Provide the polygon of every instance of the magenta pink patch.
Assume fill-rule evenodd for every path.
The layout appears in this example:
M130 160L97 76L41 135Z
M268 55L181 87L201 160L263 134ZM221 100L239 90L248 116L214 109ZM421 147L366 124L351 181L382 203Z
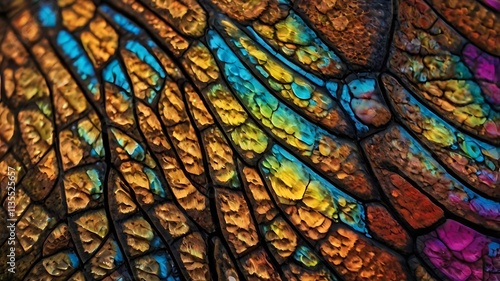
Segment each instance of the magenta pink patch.
M447 220L444 224L437 228L437 230L418 238L419 251L426 259L433 268L450 279L463 281L468 280L498 280L500 272L500 239L498 239L486 236L468 227L452 220Z
M479 84L487 101L495 106L500 106L500 89L498 86L500 83L500 59L483 52L472 44L468 44L464 49L463 54L466 65L470 68L475 78L479 80Z

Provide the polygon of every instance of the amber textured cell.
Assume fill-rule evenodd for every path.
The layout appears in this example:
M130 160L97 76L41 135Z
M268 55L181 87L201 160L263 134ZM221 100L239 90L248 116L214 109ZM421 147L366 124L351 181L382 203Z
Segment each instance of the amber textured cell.
M55 151L52 149L45 154L45 155L30 171L26 176L21 183L24 187L26 192L35 200L41 200L45 199L50 192L54 185L59 174L57 167L57 160Z
M90 22L88 26L88 30L85 30L80 36L82 44L89 56L95 66L98 67L108 61L111 56L113 56L118 46L118 36L116 32L113 27L102 18L99 16Z
M385 52L391 24L392 13L390 12L392 8L392 1L376 0L378 1L359 0L355 1L335 0L322 1L318 0L297 0L298 6L306 15L316 29L320 31L324 38L344 56L349 63L353 64L353 66L371 69L376 69L380 68Z
M92 0L58 0L58 4L61 10L62 21L65 27L72 31L83 26L88 23L93 16L96 8Z
M419 229L428 227L434 224L438 221L443 218L444 214L443 210L438 207L421 192L402 177L397 174L384 169L375 168L382 187L390 202L402 218L414 229ZM419 204L415 204L414 201L419 202Z
M27 10L23 10L23 11L16 15L13 19L12 23L15 28L20 32L21 37L29 42L35 42L40 38L42 31L37 21L33 21L33 13Z
M45 241L43 245L43 255L48 256L53 254L59 250L63 249L70 246L71 239L71 235L69 231L68 225L66 223L62 223L57 225L48 236Z
M182 208L199 223L208 229L213 229L213 225L211 219L208 215L209 210L209 205L208 198L201 193L193 184L181 167L179 162L162 129L160 121L152 109L144 104L138 103L139 112L138 116L141 129L147 138L148 142L152 149L157 155L164 175L172 190L173 195L178 201Z
M362 278L370 280L410 280L406 271L406 267L401 257L388 251L374 244L357 233L350 230L344 227L336 227L319 245L322 254L327 260L341 274L348 280L360 280L357 278Z
M219 69L213 57L210 52L204 44L200 42L194 42L191 46L183 55L183 64L185 68L188 72L195 80L196 85L201 89L207 85L211 83L216 81L219 77Z
M147 5L158 13L166 21L178 30L183 34L189 36L201 36L203 33L206 26L206 14L199 4L197 0L148 0L144 1ZM134 6L134 0L120 0L126 5ZM140 14L143 10L143 8L136 8Z
M108 238L107 240L100 249L90 261L90 263L87 267L87 271L89 271L94 279L98 279L103 277L114 270L119 265L120 261L115 258L120 255L120 251L119 247L116 242L113 238Z
M11 274L8 254L0 256L0 280L109 281L132 280L170 281L247 280L291 281L408 280L497 280L499 275L500 185L500 53L497 48L499 0L458 1L418 0L199 0L8 0L0 6L0 218L8 227L0 227L0 253L16 252L15 274Z
M215 0L211 0L216 6L231 17L237 20L250 20L254 19L258 17L265 11L268 6L269 0Z
M271 251L274 255L275 258L280 264L293 254L296 249L299 242L297 235L291 226L281 217L277 217L269 223L262 226L265 239L268 244Z
M104 241L105 236L109 233L110 227L104 209L100 209L96 211L88 211L81 215L79 215L70 222L70 230L71 230L78 234L79 239L76 240L77 249L84 258L86 260L97 250Z
M271 198L260 176L256 170L247 166L241 167L243 165L239 164L241 170L242 168L243 176L243 182L245 189L249 195L251 199L251 203L254 214L258 223L265 221L270 221L276 216L279 211L271 200Z
M32 50L43 71L45 72L48 79L52 84L52 88L56 121L58 125L65 125L79 118L84 111L90 107L81 89L77 84L68 71L56 56L53 49L51 48L46 40L42 40L42 41L33 46Z
M448 21L452 24L470 40L475 44L496 56L500 56L500 48L499 44L500 40L500 25L498 13L490 10L486 7L476 1L468 0L458 2L449 0L445 1L432 0L431 2L433 7Z
M207 253L206 244L203 238L199 233L194 233L196 234L191 234L185 237L180 241L178 250L180 253L181 260L185 269L192 280L208 280L210 275L210 270L208 266L208 258Z
M269 280L273 280L280 281L282 280L276 271L273 265L269 262L269 258L267 254L263 250L259 250L251 253L242 259L242 267L246 274L248 281Z
M405 253L410 253L412 246L412 240L408 233L389 212L383 205L372 203L367 205L367 224L368 228L374 236L390 245L393 248Z
M232 151L226 140L218 128L214 127L206 129L203 133L203 144L207 155L207 159L209 162L210 173L215 184L225 186L231 188L237 188L241 185L237 176L237 170Z
M197 128L201 130L215 123L211 114L207 109L200 96L195 90L191 84L186 84L184 87L185 94L187 95L187 102L190 113L192 115Z
M244 198L240 192L226 190L221 188L216 188L216 202L219 212L219 219L221 223L221 228L224 235L229 243L230 248L238 255L242 255L246 253L257 245L259 240L255 223L251 216L249 208Z

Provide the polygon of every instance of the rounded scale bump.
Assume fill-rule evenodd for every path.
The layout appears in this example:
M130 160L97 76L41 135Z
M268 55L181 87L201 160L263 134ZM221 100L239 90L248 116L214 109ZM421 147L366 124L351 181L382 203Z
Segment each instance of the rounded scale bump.
M269 0L210 0L214 4L225 13L231 17L239 21L251 20L256 18L260 16L264 12L268 6Z

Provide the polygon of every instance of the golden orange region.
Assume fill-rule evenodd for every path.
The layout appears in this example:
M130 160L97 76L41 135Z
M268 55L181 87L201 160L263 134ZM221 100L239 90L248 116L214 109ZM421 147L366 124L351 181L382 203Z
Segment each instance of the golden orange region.
M1 101L0 103L0 123L2 127L2 129L0 132L0 155L3 155L8 149L8 144L11 140L14 135L15 131L14 121L15 122L14 116L9 108L5 106Z
M324 238L332 225L332 221L324 216L318 212L313 210L309 210L301 206L290 206L285 209L285 213L289 216L290 222L301 232L308 238L314 241Z
M88 24L88 29L81 33L80 37L82 42L83 47L96 68L102 65L107 62L110 57L114 54L118 46L118 35L112 26L106 22L106 20L99 16L93 20Z
M35 42L40 38L41 32L40 26L39 26L37 21L33 20L33 14L27 10L24 10L18 14L12 21L13 26L18 30L21 37L29 42Z
M427 281L437 281L436 279L432 277L426 269L422 265L418 264L419 265L415 267L414 271L415 277L418 279L416 280Z
M125 234L127 244L132 255L136 255L141 254L147 252L150 248L151 241L155 235L151 226L144 218L140 217L136 217L128 220L122 223L123 231Z
M106 242L90 261L91 266L91 270L92 276L96 279L105 276L108 272L116 267L115 262L115 258L117 255L119 250L116 245L114 241L109 237Z
M374 245L359 234L340 225L336 230L325 239L320 245L321 254L325 257L330 264L334 266L337 271L348 280L356 280L360 277L372 280L406 280L407 276L400 261L393 254Z
M68 246L71 240L71 235L69 232L68 226L66 223L62 223L57 225L48 236L45 241L43 245L43 256L49 256L64 248Z
M175 125L172 127L168 127L167 132L173 143L177 153L178 153L188 173L198 176L202 176L204 173L204 168L202 162L203 157L198 139L195 133L194 127L188 117L182 95L176 83L169 80L167 80L167 85L161 93L158 109L160 113L163 122L168 126Z
M155 216L160 222L164 229L174 238L176 238L188 233L190 229L186 216L173 204L169 203L164 203L156 206L154 210Z
M189 276L192 280L209 280L209 270L207 256L207 251L205 242L203 238L200 233L196 232L188 235L181 239L179 250L181 260L185 269L186 269Z
M226 189L217 188L216 190L217 204L223 231L226 236L228 241L238 255L246 252L254 246L257 245L259 240L254 222L251 217L249 208L242 194L238 192L225 190Z
M92 204L94 200L91 195L94 192L99 192L102 187L100 186L96 186L84 169L80 169L71 173L66 173L63 180L67 207L68 213L72 213L76 211L84 209L88 206Z
M79 164L83 158L84 152L82 143L78 137L70 130L65 130L60 132L59 137L59 143L61 158L64 171Z
M237 172L233 157L233 152L223 135L217 127L211 127L204 131L202 136L203 138L203 145L207 154L207 158L211 174L213 179L216 184L237 188L240 184L237 176Z
M184 86L184 90L187 96L188 107L195 122L198 129L202 129L210 125L215 124L212 115L208 111L199 95L189 83Z
M170 57L166 55L164 51L157 47L153 47L155 48L152 48L154 54L160 63L162 67L173 80L177 81L184 78L184 76L181 71L179 67L177 65Z
M48 79L53 85L53 95L56 120L59 125L78 118L80 114L90 107L85 98L81 90L67 70L61 63L45 39L31 48L34 54L41 67Z
M323 268L319 268L312 271L307 271L300 267L295 264L290 264L288 269L284 269L285 276L291 281L328 281L332 280L331 278L332 274L328 272Z
M24 103L37 98L44 98L49 96L49 90L43 77L31 62L31 60L27 67L19 67L13 71L13 70L7 67L4 72L6 92L6 96L16 103Z
M263 248L252 252L248 255L241 261L244 271L246 271L248 280L253 281L269 280L276 281L281 280L280 276L277 274L276 270L269 260L269 258Z
M253 207L253 211L256 216L256 218L259 223L263 221L271 221L278 213L278 211L271 200L271 198L264 185L261 178L256 169L245 166L243 169L243 180L246 181L246 186L249 191L248 194L250 194L256 203Z
M269 242L277 253L277 260L281 260L283 261L294 253L298 244L298 238L295 232L287 222L283 218L279 217L274 220L268 225L264 227L265 231L264 236L267 242Z
M103 140L101 133L101 123L99 118L97 114L93 110L88 113L87 117L86 117L77 122L77 128L79 132L85 132L86 138L82 134L81 138L85 139L85 142L100 156L104 156Z
M293 205L293 201L297 201L302 200L307 186L309 182L309 174L300 166L290 161L280 161L273 155L268 155L262 163L262 166L270 170L269 175L269 179L272 190L277 196L281 203L285 204L289 202Z
M150 4L153 9L160 14L163 19L182 33L182 34L194 37L202 36L206 27L206 16L205 12L201 7L196 0L150 0ZM121 0L124 4L130 5L137 10L141 9L136 5L132 5L136 2L133 0Z
M251 20L256 18L262 14L268 6L269 0L210 0L214 4L225 13L231 17L238 20Z
M150 188L149 179L143 171L143 165L138 163L128 161L130 162L125 162L120 165L119 169L124 176L125 180L128 184L134 191L138 201L143 204L148 205L152 204L154 201L154 196Z
M113 186L113 194L117 204L117 211L121 214L126 215L131 214L137 210L137 206L132 198L130 194L129 189L125 184L119 177L115 175L112 179L111 177L110 180L114 181Z
M4 55L6 60L10 59L15 62L16 65L24 65L28 62L29 58L27 53L25 49L16 37L12 30L8 30L3 38L3 41L0 46L1 50Z
M202 162L203 156L200 145L200 141L196 135L193 126L189 123L182 123L171 128L168 128L169 135L170 135L174 143L176 150L184 164L187 171L192 174L197 175L202 175L204 172L203 164Z
M204 93L215 110L215 112L219 117L221 119L222 123L231 126L238 126L244 123L248 119L248 115L236 98L232 95L227 87L221 84L217 84L208 87Z
M33 164L37 163L40 159L50 147L53 141L53 137L52 135L53 131L52 122L40 111L36 109L26 109L18 113L18 121L20 125L21 134L24 142L27 146L28 153Z
M3 70L5 93L7 97L17 106L38 98L41 99L49 97L49 91L44 78L37 68L35 63L28 55L27 51L18 39L17 39L12 31L8 31L5 37L5 41L1 45L2 52L6 55L5 58L14 62L7 64Z
M64 250L66 251L59 252L53 255L48 257L44 257L36 266L29 275L27 279L30 280L41 280L38 278L50 279L56 276L69 277L69 275L73 273L75 269L71 260L70 254L70 250Z
M156 116L153 112L151 108L141 103L138 104L139 111L138 116L141 129L143 130L150 144L154 145L155 151L157 153L159 161L166 179L170 186L174 195L184 210L200 211L204 211L208 203L208 199L198 191L180 168L180 164L177 160L161 128L160 123Z
M29 251L38 241L40 237L44 236L48 229L51 229L55 223L55 219L47 212L45 208L37 204L32 204L24 214L19 220L16 226L16 236L20 243L24 251Z
M183 96L177 84L171 80L167 80L164 87L163 91L161 93L159 104L159 110L161 114L163 120L166 126L170 126L182 122L188 121L188 117L186 111L185 105L183 100Z
M139 101L136 105L139 124L142 131L145 135L147 139L148 143L152 144L154 151L161 149L171 150L171 147L165 136L161 126L161 124L157 117L151 108L145 104Z
M16 193L15 202L16 206L15 207L15 217L21 217L21 216L29 205L30 205L31 201L31 200L30 196L23 191L23 189L19 189ZM4 207L7 211L9 209L8 204L8 200L4 200Z
M208 101L214 110L215 113L226 127L225 126L226 133L230 134L230 141L242 150L244 154L242 156L248 159L253 159L265 151L269 144L269 140L267 136L252 120L248 118L248 115L241 105L229 91L227 87L220 83L209 85L204 91L204 95L208 97Z
M44 200L51 191L57 179L60 172L57 166L57 158L55 149L51 148L45 155L36 165L31 168L22 182L26 191L30 194L30 197L34 200Z
M268 6L267 7L264 12L260 15L259 20L267 24L273 24L277 22L279 20L287 16L290 7L287 5L281 5L280 0L269 0Z
M58 0L58 4L61 9L62 19L63 24L69 31L73 31L78 28L82 27L87 24L94 14L96 8L92 0Z
M105 107L107 115L111 121L125 129L131 129L135 123L133 112L131 97L127 96L127 94L120 90L115 86L109 83L105 83Z
M140 59L133 53L123 49L121 49L121 55L125 63L126 68L133 85L133 91L135 96L140 99L152 99L156 94L154 89L157 83L160 78L159 75L151 66Z
M216 81L220 76L218 67L213 57L210 52L204 44L200 42L196 42L195 44L192 44L190 48L184 53L182 62L184 67L199 86L201 88L211 83Z
M90 211L85 213L74 221L79 237L78 242L82 245L84 252L90 254L94 253L103 241L104 237L108 234L109 230L109 224L107 218L106 213L104 209L100 209L97 211Z

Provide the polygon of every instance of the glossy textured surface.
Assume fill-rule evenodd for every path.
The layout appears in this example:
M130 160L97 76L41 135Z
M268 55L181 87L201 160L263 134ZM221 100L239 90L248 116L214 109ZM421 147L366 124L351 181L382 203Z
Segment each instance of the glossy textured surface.
M0 230L0 280L226 280L290 280L303 281L370 280L500 280L500 2L495 0L440 1L428 0L264 0L13 0L0 5L0 221L15 218L16 231L11 238L7 228ZM16 170L14 208L7 190L9 166ZM16 274L9 273L7 255L15 242Z

